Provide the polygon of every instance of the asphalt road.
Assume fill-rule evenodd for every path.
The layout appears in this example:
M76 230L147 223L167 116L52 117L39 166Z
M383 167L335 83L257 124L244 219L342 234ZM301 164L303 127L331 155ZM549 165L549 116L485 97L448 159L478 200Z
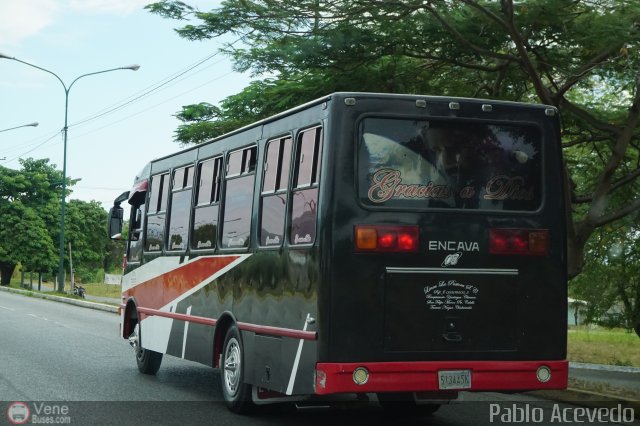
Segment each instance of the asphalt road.
M315 407L288 411L271 409L252 416L239 416L228 412L221 401L218 372L207 367L166 356L157 376L146 376L138 373L132 351L127 342L118 337L118 317L113 314L4 292L0 292L0 425L7 424L7 413L16 401L25 402L30 409L30 414L72 424L103 425L134 425L146 424L169 425L324 425L330 422L331 426L368 424L471 425L513 424L520 420L529 420L529 424L558 424L565 420L582 420L581 424L603 424L603 418L590 420L588 410L522 395L482 394L463 394L463 402L442 407L436 414L428 418L398 417L384 413L375 402L366 405L340 404L329 409ZM630 424L611 416L609 424Z

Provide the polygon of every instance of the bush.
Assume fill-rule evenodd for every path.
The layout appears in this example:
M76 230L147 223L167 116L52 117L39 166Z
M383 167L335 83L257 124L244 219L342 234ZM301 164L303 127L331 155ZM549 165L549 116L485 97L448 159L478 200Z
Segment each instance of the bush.
M622 328L629 329L625 316L621 313L610 313L604 315L595 322L596 324L609 329L614 328Z

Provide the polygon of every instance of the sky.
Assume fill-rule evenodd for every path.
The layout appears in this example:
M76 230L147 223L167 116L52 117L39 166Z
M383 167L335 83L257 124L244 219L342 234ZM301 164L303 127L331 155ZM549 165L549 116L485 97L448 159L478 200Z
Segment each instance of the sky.
M164 19L143 9L149 0L0 0L0 53L44 68L58 75L67 87L80 75L135 64L141 65L139 71L121 70L84 77L74 83L69 92L68 116L67 177L81 180L71 188L73 192L68 199L95 200L108 209L119 194L130 189L135 175L151 160L183 149L174 139L174 132L181 123L174 115L185 105L207 102L217 105L221 100L242 90L250 81L250 76L233 71L231 61L217 51L222 45L235 41L232 36L200 42L181 39L174 30L186 22ZM64 144L61 130L64 126L65 93L62 85L53 75L12 60L0 59L0 166L20 169L19 158L47 158L62 171ZM215 8L220 1L186 0L204 12ZM37 127L24 127L3 132L2 130L34 122L40 123Z

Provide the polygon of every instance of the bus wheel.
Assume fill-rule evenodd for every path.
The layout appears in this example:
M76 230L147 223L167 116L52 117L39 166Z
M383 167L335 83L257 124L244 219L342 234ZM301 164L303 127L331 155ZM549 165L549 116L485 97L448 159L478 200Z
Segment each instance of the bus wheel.
M226 404L229 409L236 413L247 413L253 408L253 404L251 394L251 386L244 383L244 356L242 342L239 331L234 324L228 330L225 338L221 360L221 375L222 393Z
M135 353L137 365L138 368L141 373L151 375L155 375L159 369L162 361L163 354L157 352L142 348L141 343L140 345L141 331L139 322L135 327L133 332L129 338L129 341L133 347Z
M433 414L440 408L440 404L433 403L433 404L426 403L422 404L418 404L415 400L413 393L410 392L406 393L378 393L377 395L379 403L388 413L396 415L408 415L425 416Z

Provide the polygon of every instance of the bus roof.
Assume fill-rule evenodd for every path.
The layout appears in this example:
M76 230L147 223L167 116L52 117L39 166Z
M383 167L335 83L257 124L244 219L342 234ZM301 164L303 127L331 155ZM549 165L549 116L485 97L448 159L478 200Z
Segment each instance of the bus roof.
M221 140L255 127L261 126L330 100L335 99L342 99L352 97L359 98L380 99L409 100L420 99L436 101L457 101L475 103L489 103L493 105L499 105L519 107L528 107L534 109L545 109L552 108L557 111L555 107L549 105L489 99L445 96L410 94L379 93L369 92L335 92L324 96L266 118L260 120L214 138L206 142L185 148L174 153L153 159L150 163L152 163L184 153Z

